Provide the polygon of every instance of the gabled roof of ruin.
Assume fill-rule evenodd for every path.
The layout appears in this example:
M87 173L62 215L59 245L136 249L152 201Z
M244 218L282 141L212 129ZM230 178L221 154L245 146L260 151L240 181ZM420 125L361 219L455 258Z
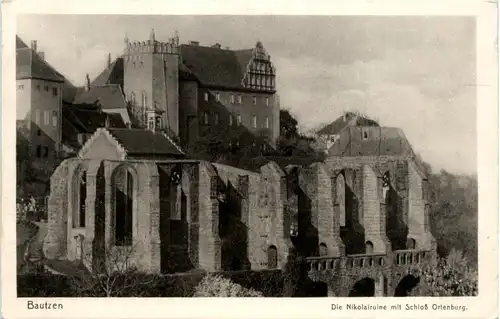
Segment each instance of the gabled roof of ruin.
M160 132L155 132L143 129L127 129L111 128L107 130L120 144L125 150L128 155L170 155L181 156L185 153L164 134Z
M92 87L88 90L84 90L77 95L73 103L80 104L96 104L100 105L103 109L107 109L126 108L127 106L123 92L121 86L114 84L106 84L108 85L96 86Z
M65 81L64 77L53 68L35 52L28 47L22 48L16 50L16 80L25 79L36 79L55 82L61 83Z
M208 47L197 45L189 45L185 44L180 46L180 50L182 58L182 62L190 72L196 76L202 84L210 86L239 89L243 89L242 82L248 63L252 59L253 49L239 50L228 50L215 47Z
M132 158L139 157L144 160L150 157L153 159L173 157L176 158L185 156L185 153L167 136L161 132L154 132L149 130L124 128L98 128L94 134L88 139L79 152L78 156L83 157L88 150L91 149L93 143L99 136L104 135L115 144L117 149L123 158Z
M349 126L379 126L378 123L370 119L363 117L351 112L347 112L338 118L333 122L318 131L318 135L335 135L340 133L344 129Z
M91 83L91 87L98 86L103 86L108 84L112 84L119 85L123 87L124 83L124 64L123 57L120 57L115 60L98 75Z

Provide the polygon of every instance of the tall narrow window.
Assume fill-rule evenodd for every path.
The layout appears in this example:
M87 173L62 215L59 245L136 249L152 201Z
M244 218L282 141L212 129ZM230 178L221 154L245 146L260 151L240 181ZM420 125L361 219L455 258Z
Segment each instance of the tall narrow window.
M237 115L237 125L240 126L241 124L241 115Z
M204 95L204 100L207 101L209 100L209 96L208 92L205 92Z
M57 127L58 116L57 115L57 111L53 111L52 114L52 123L54 127Z
M38 126L40 123L40 110L36 110L35 113L35 122Z
M257 128L257 117L258 116L254 115L252 117L252 124L253 128Z
M204 112L203 115L203 123L206 125L210 124L209 123L209 119L208 112Z
M49 125L50 123L50 115L49 111L44 111L44 125Z
M216 94L216 101L219 102L220 100L220 94L218 91Z
M269 106L269 97L266 97L265 100L265 105L268 106Z
M146 92L143 91L142 94L142 107L145 108L147 107L147 97Z
M229 115L229 126L232 126L233 124L233 120L232 115Z
M242 104L242 95L238 95L238 104Z
M52 87L52 94L53 96L57 96L58 94L58 90L55 86L53 89Z
M232 93L230 96L230 103L233 104L235 103L235 97Z
M269 128L269 119L266 115L265 120L265 128Z
M336 204L339 214L340 226L342 227L346 226L346 213L345 196L346 198L345 189L345 180L344 176L341 172L337 177L336 182Z
M134 181L131 172L125 168L119 168L119 171L115 173L114 184L115 206L114 204L115 226L115 244L118 246L132 246L133 222L133 189Z
M254 95L253 97L253 105L256 105L257 103L257 99Z
M214 118L215 125L218 125L219 123L219 113L215 113Z
M86 180L87 175L85 171L83 171L76 175L75 174L76 179L74 184L75 186L75 191L76 199L74 208L73 219L73 228L85 228L86 210L87 186L87 178Z

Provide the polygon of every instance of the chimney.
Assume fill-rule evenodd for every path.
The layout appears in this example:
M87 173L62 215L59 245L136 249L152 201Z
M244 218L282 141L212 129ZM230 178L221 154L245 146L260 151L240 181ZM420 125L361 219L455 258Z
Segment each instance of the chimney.
M88 91L90 90L90 79L89 74L86 74L86 81L85 90Z
M35 52L37 52L37 42L36 40L32 40L31 43L31 49Z
M189 41L189 44L193 46L199 46L199 42L197 41Z
M111 53L108 53L107 68L109 69L111 66Z
M221 44L217 43L213 45L212 44L212 48L216 48L220 49L221 48Z
M45 60L45 53L43 52L38 52L39 57L43 60Z

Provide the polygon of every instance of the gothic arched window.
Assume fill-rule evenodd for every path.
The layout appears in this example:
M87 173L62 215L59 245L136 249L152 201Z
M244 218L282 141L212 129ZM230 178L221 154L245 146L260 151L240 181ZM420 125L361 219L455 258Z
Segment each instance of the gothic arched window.
M129 168L125 167L119 167L114 173L112 181L114 205L113 209L114 211L114 238L116 246L131 246L133 241L133 221L134 199L134 178Z

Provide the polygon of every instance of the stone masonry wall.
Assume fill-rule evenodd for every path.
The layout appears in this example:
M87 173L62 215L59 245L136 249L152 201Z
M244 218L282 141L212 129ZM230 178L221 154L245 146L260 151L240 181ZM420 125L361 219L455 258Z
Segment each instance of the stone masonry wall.
M363 168L363 210L365 233L365 240L366 242L370 241L373 245L373 253L386 253L390 251L390 244L385 231L385 215L380 211L379 182L378 177L372 169L367 164Z

